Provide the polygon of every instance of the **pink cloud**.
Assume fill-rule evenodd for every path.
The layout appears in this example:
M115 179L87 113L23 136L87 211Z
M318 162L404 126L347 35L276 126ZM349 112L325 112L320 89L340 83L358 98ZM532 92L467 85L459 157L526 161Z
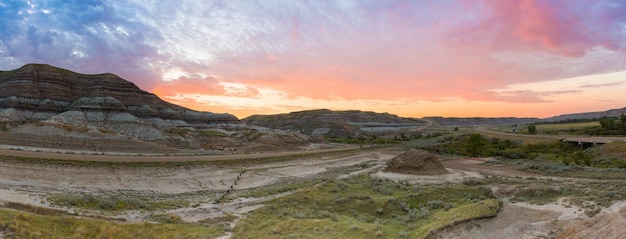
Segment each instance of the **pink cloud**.
M217 95L226 94L223 86L219 85L215 78L211 77L203 77L205 78L195 77L190 78L188 77L180 77L179 79L167 82L163 81L151 88L150 92L157 94L158 96L166 98L172 96L183 93L188 94L198 94Z
M598 88L602 87L617 86L624 84L626 82L613 82L609 83L597 84L590 83L592 84L586 84L579 87L583 88Z
M498 92L494 91L487 91L481 92L480 97L475 98L471 100L484 101L500 102L515 103L546 103L554 101L545 99L545 97L560 95L564 95L580 93L582 91L574 90L546 91L535 91L527 89L525 90L501 91Z
M292 24L291 33L292 41L294 42L298 42L299 40L299 21L298 17L294 16L292 18Z
M532 0L510 1L486 0L484 1L471 1L477 4L468 10L474 12L477 8L482 7L482 11L471 21L457 25L449 30L444 39L449 47L454 49L473 52L512 51L542 51L569 57L580 57L597 45L612 49L616 48L614 42L622 40L595 34L591 28L601 24L611 24L603 20L616 20L610 17L594 19L586 14L582 14L576 10L576 1L554 1ZM597 15L604 16L607 9L602 8ZM588 7L589 2L583 2L582 7ZM606 32L602 35L610 34Z
M254 51L230 52L218 55L209 64L180 68L187 72L202 72L206 75L219 75L219 82L238 84L247 88L229 91L222 85L214 85L214 94L252 98L260 96L257 89L269 89L281 92L288 100L297 98L357 100L400 100L404 102L443 102L459 99L484 103L493 102L529 104L553 103L553 96L579 93L575 91L561 92L542 89L503 91L508 85L559 79L622 70L626 60L619 54L598 50L598 46L615 47L615 36L598 34L588 26L605 18L582 16L579 8L570 6L568 2L523 0L519 1L468 1L467 6L448 6L433 4L427 8L436 12L446 12L448 18L436 18L437 14L426 11L421 16L414 13L425 10L408 2L387 7L374 6L359 9L366 13L359 23L348 21L340 14L336 18L319 19L326 24L318 24L302 13L287 14L277 29L283 29L277 34L258 34L251 38ZM185 86L189 80L166 84L171 88L178 87L177 91L170 90L168 94L181 93L202 93L197 87ZM601 16L608 10L598 7L594 16ZM340 20L341 26L332 24L329 19ZM359 12L350 12L350 17L358 18ZM280 46L267 45L278 41ZM614 21L617 15L607 19Z

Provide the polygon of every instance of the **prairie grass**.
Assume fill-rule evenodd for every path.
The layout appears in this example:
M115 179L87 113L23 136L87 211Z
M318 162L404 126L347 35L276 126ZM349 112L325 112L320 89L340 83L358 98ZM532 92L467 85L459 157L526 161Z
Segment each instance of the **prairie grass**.
M570 123L548 124L536 124L537 130L554 130L561 131L559 130L580 129L594 127L601 126L600 125L599 121L593 121L589 122L584 122Z
M0 208L0 228L5 228L5 235L12 235L8 238L23 238L27 239L42 238L58 239L73 238L152 238L156 239L183 238L214 238L224 234L223 230L219 228L210 226L205 226L187 223L183 224L178 223L168 224L141 223L135 224L119 224L105 221L71 217L72 216L51 216L39 215Z
M110 211L133 210L138 210L142 209L147 210L175 209L176 208L188 207L191 203L187 200L165 201L159 201L145 200L132 197L112 195L104 196L97 196L89 194L59 194L48 197L48 201L55 205L86 209Z
M257 210L242 220L234 230L233 238L395 238L399 237L416 238L423 238L433 231L458 222L479 218L495 216L500 207L499 201L494 199L490 190L479 186L453 185L407 185L387 180L372 178L368 175L358 175L325 183L317 187L305 189L288 196L268 202L265 207Z

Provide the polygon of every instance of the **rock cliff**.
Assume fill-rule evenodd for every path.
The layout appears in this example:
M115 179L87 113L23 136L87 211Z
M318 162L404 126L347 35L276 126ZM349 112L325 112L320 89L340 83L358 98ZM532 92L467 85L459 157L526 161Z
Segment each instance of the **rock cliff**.
M9 71L0 71L0 120L47 120L55 117L61 121L70 120L80 112L84 114L90 113L89 117L85 116L86 120L100 121L113 120L123 118L125 122L130 121L142 121L158 126L202 126L214 124L235 124L239 123L235 116L228 114L219 114L195 111L163 101L155 95L142 90L132 83L110 73L90 75L77 73L48 65L38 64L28 64L18 69ZM73 116L67 119L67 115Z
M259 127L250 127L242 123L234 115L195 111L163 101L155 95L142 90L132 83L110 73L90 75L82 74L44 64L29 64L15 70L0 71L0 145L22 147L75 150L100 153L105 152L174 153L200 150L204 153L217 153L236 150L249 151L283 150L294 149L314 141L310 137L293 132L287 132Z
M356 136L366 134L382 134L416 128L422 126L425 122L418 120L403 118L387 113L379 113L353 110L347 111L333 111L324 109L314 110L292 112L287 114L267 115L254 115L241 120L246 124L284 130L292 131L310 135L319 135L343 137L344 136Z
M566 114L552 117L540 120L543 122L554 122L572 120L584 120L599 119L603 117L618 117L622 114L626 114L626 107L622 108L612 109L604 111L592 112L577 113L571 114Z

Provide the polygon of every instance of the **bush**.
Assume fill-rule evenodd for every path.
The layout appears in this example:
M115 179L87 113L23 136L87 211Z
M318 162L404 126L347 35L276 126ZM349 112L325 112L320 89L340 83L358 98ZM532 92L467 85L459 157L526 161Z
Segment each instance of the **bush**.
M101 200L98 204L98 208L105 210L110 210L115 209L118 202L118 200L116 196L110 196Z
M184 221L183 221L179 215L173 214L155 214L150 217L150 219L160 223L171 224L182 224L186 222Z
M445 204L442 200L432 200L427 202L427 206L431 209L437 209L442 208L446 205Z
M334 202L338 204L340 204L346 202L347 200L346 198L338 196L338 197L335 198Z
M384 211L384 209L382 208L378 208L375 210L376 214L382 214Z
M306 214L302 212L297 212L299 213L294 213L293 217L299 219L306 219Z
M413 222L418 219L424 219L429 217L430 215L430 213L428 209L424 207L420 207L419 209L417 208L411 208L407 214L406 219L405 217L405 222Z

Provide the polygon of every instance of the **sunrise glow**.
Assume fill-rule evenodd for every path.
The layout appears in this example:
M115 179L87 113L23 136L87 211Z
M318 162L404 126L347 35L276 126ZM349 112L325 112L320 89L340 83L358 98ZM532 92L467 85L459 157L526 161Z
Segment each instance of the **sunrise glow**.
M196 110L231 113L241 118L254 114L270 114L321 108L340 110L356 109L392 113L408 117L438 116L531 117L547 117L561 114L622 108L626 105L626 5L623 1L545 0L500 1L496 0L456 1L340 1L168 1L160 2L132 1L79 1L72 4L58 1L0 2L0 70L14 69L28 63L44 63L84 73L114 73L167 100Z

